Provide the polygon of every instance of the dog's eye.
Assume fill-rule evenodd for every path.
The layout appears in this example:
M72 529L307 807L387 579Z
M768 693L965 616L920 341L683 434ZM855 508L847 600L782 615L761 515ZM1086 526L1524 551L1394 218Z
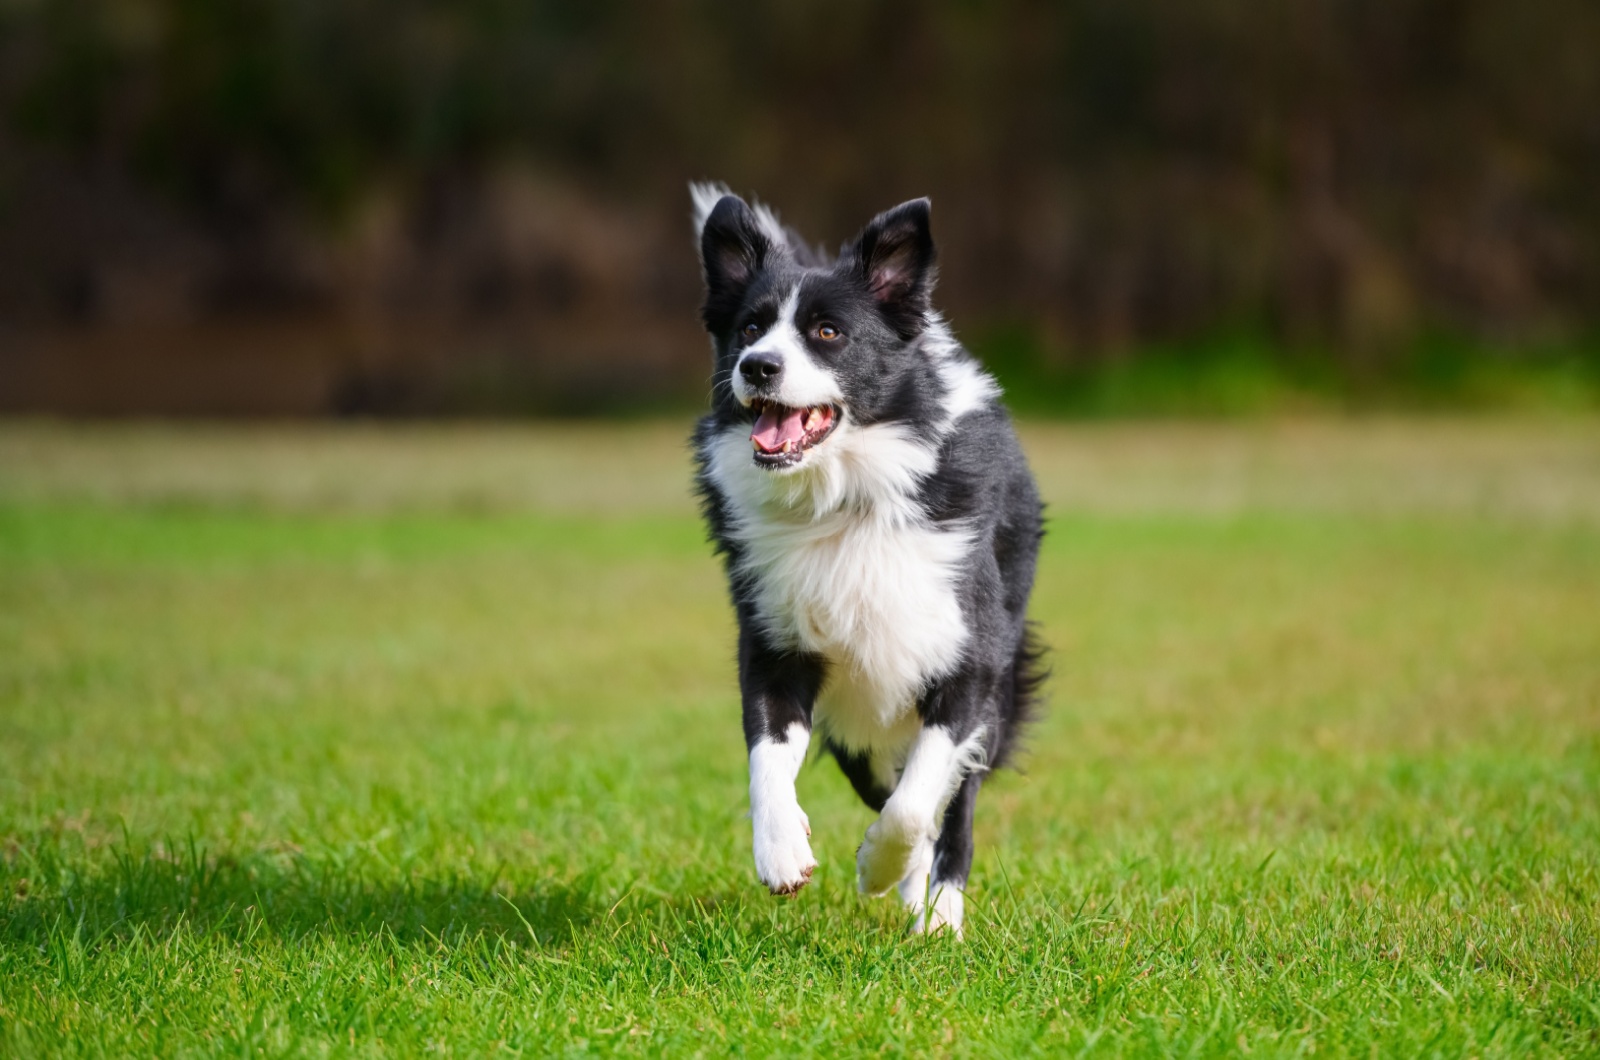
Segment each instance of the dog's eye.
M826 341L832 341L838 339L842 333L837 328L830 324L823 324L818 327L817 332L818 337Z
M761 330L759 325L754 322L745 324L741 331L742 336L747 339L751 339L755 338L759 335Z

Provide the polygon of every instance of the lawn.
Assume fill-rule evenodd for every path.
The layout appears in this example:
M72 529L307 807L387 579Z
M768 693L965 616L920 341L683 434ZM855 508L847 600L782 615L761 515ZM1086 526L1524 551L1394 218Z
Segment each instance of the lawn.
M996 775L981 799L966 940L906 937L898 908L854 893L853 851L870 819L829 761L808 765L799 782L822 867L797 899L771 899L753 876L726 594L687 496L683 424L501 428L0 426L0 1055L727 1053L1564 1055L1600 1051L1600 422L1381 419L1232 425L1032 426L1024 434L1051 509L1034 610L1053 649L1050 705L1020 772Z

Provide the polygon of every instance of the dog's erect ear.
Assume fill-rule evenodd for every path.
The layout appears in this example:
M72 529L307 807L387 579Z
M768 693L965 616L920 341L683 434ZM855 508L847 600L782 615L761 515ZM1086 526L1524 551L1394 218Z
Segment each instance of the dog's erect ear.
M744 287L764 264L772 250L772 243L753 212L742 199L730 194L722 197L710 211L701 233L701 257L708 287L714 289L721 285Z
M774 252L773 244L749 206L736 195L724 195L711 209L701 229L700 253L707 291L702 314L707 328L715 333L722 331L738 307L751 280Z
M902 337L914 335L924 325L935 277L935 250L930 228L931 204L928 198L920 198L902 204L875 217L865 228L847 254L852 255L858 275Z

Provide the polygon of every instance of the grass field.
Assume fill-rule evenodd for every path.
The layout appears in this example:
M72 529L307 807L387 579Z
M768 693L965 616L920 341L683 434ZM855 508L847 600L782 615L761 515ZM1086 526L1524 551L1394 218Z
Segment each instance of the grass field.
M1029 428L1025 439L1052 509L1034 609L1054 650L1050 708L1020 774L997 775L981 800L967 940L907 938L898 908L854 894L853 851L870 819L830 762L809 765L799 781L822 867L796 900L768 898L749 864L744 768L725 594L687 497L681 425L465 428L0 427L0 1055L730 1053L1548 1055L1600 1054L1600 423L1574 419Z

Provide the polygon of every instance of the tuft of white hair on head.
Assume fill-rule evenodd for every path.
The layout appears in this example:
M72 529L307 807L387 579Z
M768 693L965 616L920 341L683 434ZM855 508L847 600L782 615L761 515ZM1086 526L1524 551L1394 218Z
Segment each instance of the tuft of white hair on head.
M689 183L689 188L692 204L692 214L696 239L700 238L710 214L715 206L723 197L732 194L727 185L721 182L706 181Z
M697 244L703 234L705 225L713 209L722 198L733 194L727 185L718 181L690 182L689 188L693 209L693 220ZM773 210L761 202L753 200L748 203L763 232L775 247L790 247L790 239L784 227Z

